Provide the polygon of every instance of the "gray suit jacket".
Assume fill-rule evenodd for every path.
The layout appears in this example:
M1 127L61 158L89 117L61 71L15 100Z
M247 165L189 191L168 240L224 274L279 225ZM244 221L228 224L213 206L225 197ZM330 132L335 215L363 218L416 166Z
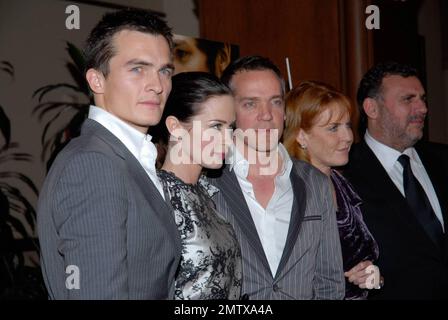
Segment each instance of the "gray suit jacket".
M293 168L290 175L294 196L290 222L286 243L276 275L272 274L254 223L235 174L229 171L228 167L224 168L221 176L209 180L221 190L215 195L214 200L219 210L233 226L241 246L243 262L243 285L242 292L249 295L249 299L265 299L269 300L286 299L343 299L345 292L342 257L334 207L329 179L315 168L305 162L293 160Z
M180 239L172 213L147 174L138 161L114 135L95 121L88 119L84 123L80 137L73 140L62 150L51 167L39 197L37 218L38 232L41 248L41 263L44 279L51 299L162 299L173 298L174 288L174 276L180 259L181 249ZM76 286L76 272L70 265L79 269L79 290ZM66 280L70 283L67 289Z

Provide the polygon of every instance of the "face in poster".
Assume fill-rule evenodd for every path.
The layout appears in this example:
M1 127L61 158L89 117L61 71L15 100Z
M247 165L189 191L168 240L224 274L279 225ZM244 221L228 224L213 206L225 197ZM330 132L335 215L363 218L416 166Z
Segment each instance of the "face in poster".
M239 50L238 46L225 43L196 38L174 34L174 41L175 45L174 50L174 57L175 73L179 73L189 71L202 71L212 73L219 77L220 77L224 69L234 60L238 58L239 54Z

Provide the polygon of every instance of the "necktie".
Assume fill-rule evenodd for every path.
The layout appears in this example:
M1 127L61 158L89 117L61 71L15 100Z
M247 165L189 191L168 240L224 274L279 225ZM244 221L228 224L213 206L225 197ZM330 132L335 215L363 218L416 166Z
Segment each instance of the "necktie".
M434 212L427 196L423 188L412 172L409 155L403 154L397 159L403 167L403 181L406 200L413 213L425 231L435 244L436 244L440 249L443 243L443 231L441 225Z

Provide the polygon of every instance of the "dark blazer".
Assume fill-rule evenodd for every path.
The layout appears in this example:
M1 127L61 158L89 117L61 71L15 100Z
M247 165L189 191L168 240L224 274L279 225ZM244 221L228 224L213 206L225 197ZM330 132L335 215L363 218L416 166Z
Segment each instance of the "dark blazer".
M38 231L41 248L41 266L50 299L162 299L173 298L174 290L174 276L180 259L181 249L180 239L171 211L141 165L118 138L97 122L87 119L83 125L80 137L73 140L62 150L51 167L40 194L37 213ZM66 287L66 280L74 274L70 267L66 274L66 266L76 266L79 271L80 287Z
M378 263L381 273L385 279L385 286L380 290L372 290L369 296L373 299L433 299L448 298L448 267L447 260L448 252L447 233L445 232L445 247L441 252L432 242L411 212L404 197L396 187L373 152L364 141L352 146L349 164L344 170L344 174L352 184L362 200L362 210L364 219L369 229L378 243L380 252ZM431 143L418 143L416 148L435 189L443 214L445 231L448 229L448 146Z
M294 196L289 228L285 246L276 275L272 275L267 259L250 212L234 172L229 171L228 166L224 168L221 176L210 181L221 190L213 197L218 209L234 227L238 239L240 243L243 263L243 283L242 292L249 295L249 299L343 299L345 292L345 286L343 273L342 258L334 205L330 188L330 179L309 164L299 161L293 161L293 166L290 175Z

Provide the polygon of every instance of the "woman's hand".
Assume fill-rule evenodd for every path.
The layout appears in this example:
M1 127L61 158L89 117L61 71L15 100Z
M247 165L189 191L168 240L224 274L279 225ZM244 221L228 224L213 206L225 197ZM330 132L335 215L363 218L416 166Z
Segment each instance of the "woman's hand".
M351 269L343 274L347 277L349 282L354 284L358 286L363 289L367 289L367 281L370 276L376 271L372 268L366 269L370 266L374 266L378 271L378 278L380 279L383 277L380 277L379 270L376 266L373 265L372 261L366 260L368 261L363 261L359 263Z

